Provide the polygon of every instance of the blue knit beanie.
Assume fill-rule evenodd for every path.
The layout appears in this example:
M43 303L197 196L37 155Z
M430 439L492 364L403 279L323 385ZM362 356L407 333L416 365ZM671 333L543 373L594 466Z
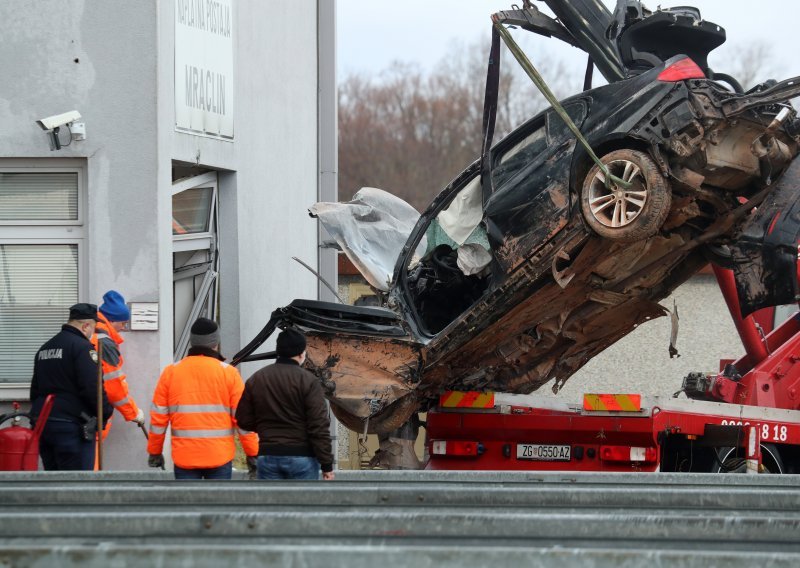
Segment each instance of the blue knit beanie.
M114 290L109 290L103 297L103 302L99 308L99 311L111 322L121 322L130 320L130 311L122 295Z

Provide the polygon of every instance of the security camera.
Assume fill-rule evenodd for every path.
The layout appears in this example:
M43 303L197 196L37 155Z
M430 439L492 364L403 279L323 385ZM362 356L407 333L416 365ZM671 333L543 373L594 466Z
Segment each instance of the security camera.
M76 121L81 119L81 115L78 111L74 110L65 113L44 118L36 121L37 124L44 130L52 130L59 127Z
M77 111L73 110L65 113L44 118L36 121L40 128L46 131L50 140L50 150L60 150L62 146L59 136L60 127L66 125L70 132L70 140L66 145L70 144L72 140L84 140L86 137L85 124L81 122L75 122L81 119L81 114Z

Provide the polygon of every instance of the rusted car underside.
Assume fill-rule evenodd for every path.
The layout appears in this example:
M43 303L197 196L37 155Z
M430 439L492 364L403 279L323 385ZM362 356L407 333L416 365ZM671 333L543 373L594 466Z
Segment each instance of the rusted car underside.
M454 181L421 216L398 257L382 308L361 308L300 299L276 311L263 331L233 359L235 363L272 357L252 355L277 327L296 326L308 335L307 368L321 378L335 415L352 430L385 433L396 429L445 390L490 390L528 394L554 379L555 391L590 359L646 321L669 314L659 302L711 260L734 268L745 314L765 306L797 301L797 243L800 236L800 168L796 117L787 100L800 94L798 79L769 84L749 93L735 92L710 79L694 78L659 87L665 93L645 99L634 75L669 68L676 60L663 41L656 47L663 56L652 71L626 32L653 16L660 27L692 14L643 13L631 24L621 10L612 18L599 3L547 0L561 21L551 21L531 7L503 14L506 22L521 24L523 20L538 33L558 37L586 49L610 82L630 80L633 97L642 96L641 111L586 120L583 129L596 154L625 165L627 176L634 154L654 167L648 172L630 170L647 187L661 184L670 188L657 227L641 239L636 232L619 239L591 219L591 199L581 215L581 196L605 176L572 139L566 139L539 169L548 184L537 195L536 207L521 207L519 193L497 191L479 159ZM451 203L467 193L470 179L480 179L483 190L483 213L480 224L491 261L481 272L443 272L429 229ZM598 16L582 31L568 24L575 3ZM603 33L616 20L616 34L626 40L606 45ZM590 105L603 100L603 89L595 89ZM460 242L444 249L454 259ZM707 51L722 42L712 35ZM349 256L359 249L340 243ZM693 55L706 68L704 52ZM638 2L620 2L627 9Z

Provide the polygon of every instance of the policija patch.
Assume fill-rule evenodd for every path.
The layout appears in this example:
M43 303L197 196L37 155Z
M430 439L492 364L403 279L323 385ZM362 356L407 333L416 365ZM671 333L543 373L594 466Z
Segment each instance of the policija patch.
M98 363L98 356L97 351L93 350L91 350L90 349L89 354L94 363Z

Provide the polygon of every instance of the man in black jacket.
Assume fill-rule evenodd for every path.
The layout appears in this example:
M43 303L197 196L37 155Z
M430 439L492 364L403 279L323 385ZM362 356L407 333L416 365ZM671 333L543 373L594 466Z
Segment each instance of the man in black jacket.
M301 367L306 355L306 340L303 334L291 327L280 333L277 339L277 362L253 374L246 382L244 391L236 411L236 419L240 428L257 432L259 436L259 454L257 462L257 475L259 479L319 479L321 468L323 480L334 480L332 445L328 412L320 382L314 375Z
M38 417L46 398L50 393L55 395L54 405L40 438L39 451L45 470L92 470L94 466L95 450L95 436L97 413L98 371L98 356L90 341L95 329L97 318L97 307L92 304L81 303L70 307L69 321L63 325L61 331L42 346L36 354L30 392L32 404L31 416ZM103 398L103 422L112 416L113 407L109 404L105 392L101 390Z

